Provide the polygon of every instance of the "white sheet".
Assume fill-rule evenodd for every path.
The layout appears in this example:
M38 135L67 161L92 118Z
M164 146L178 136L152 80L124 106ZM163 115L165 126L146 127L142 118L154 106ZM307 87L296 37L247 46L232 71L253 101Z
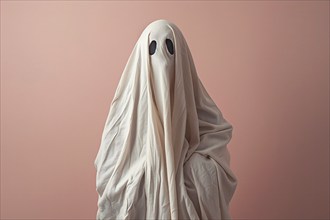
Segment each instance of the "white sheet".
M98 203L97 219L230 219L229 204L237 185L237 179L230 168L230 156L227 145L231 138L233 127L224 117L199 80L188 46L181 32L175 24L165 20L157 20L148 25L139 38L130 56L119 83L106 120L99 150L95 160L95 166L97 171L96 180L96 189L99 196ZM174 55L170 53L165 42L168 38L174 43ZM154 39L157 44L154 55L149 55L149 45Z

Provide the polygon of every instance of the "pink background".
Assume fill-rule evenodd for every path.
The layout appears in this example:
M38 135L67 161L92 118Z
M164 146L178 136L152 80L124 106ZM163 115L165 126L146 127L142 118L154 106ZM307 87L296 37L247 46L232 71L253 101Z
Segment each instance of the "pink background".
M102 129L119 79L133 47L144 28L152 21L162 18L172 21L181 29L191 49L199 76L228 121L234 125L233 139L228 146L232 157L231 166L238 178L238 187L231 204L232 218L261 219L306 219L329 218L329 1L251 1L187 2L79 1L1 1L1 218L95 219L97 204L94 161L99 147Z

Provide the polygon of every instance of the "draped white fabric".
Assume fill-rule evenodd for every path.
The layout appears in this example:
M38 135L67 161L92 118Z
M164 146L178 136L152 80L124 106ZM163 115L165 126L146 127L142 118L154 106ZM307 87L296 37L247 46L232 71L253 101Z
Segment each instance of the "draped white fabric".
M99 150L95 160L96 173L96 188L98 195L98 204L97 219L230 219L229 204L237 185L237 179L230 168L230 156L227 146L232 136L233 127L224 117L199 80L189 48L181 32L175 24L165 20L157 20L148 25L139 38L130 56L119 83L106 120ZM167 38L173 42L174 54L170 53L168 47L165 42ZM150 56L149 46L152 41L156 41L156 51Z

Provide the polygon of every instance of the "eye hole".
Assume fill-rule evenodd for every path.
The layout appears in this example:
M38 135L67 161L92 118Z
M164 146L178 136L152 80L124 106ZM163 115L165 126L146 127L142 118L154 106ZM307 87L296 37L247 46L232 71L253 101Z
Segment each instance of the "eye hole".
M174 48L173 43L170 39L166 39L166 45L168 50L171 55L175 54L174 53Z
M152 55L155 53L157 44L155 40L154 40L150 43L149 48L149 54Z

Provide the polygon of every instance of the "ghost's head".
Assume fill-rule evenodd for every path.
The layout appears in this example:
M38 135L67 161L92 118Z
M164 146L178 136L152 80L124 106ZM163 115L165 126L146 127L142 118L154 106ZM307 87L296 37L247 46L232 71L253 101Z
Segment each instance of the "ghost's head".
M163 74L163 78L164 76L172 85L174 79L175 57L175 49L173 31L169 24L166 20L159 20L154 22L149 25L148 50L149 52L151 69L154 74Z

